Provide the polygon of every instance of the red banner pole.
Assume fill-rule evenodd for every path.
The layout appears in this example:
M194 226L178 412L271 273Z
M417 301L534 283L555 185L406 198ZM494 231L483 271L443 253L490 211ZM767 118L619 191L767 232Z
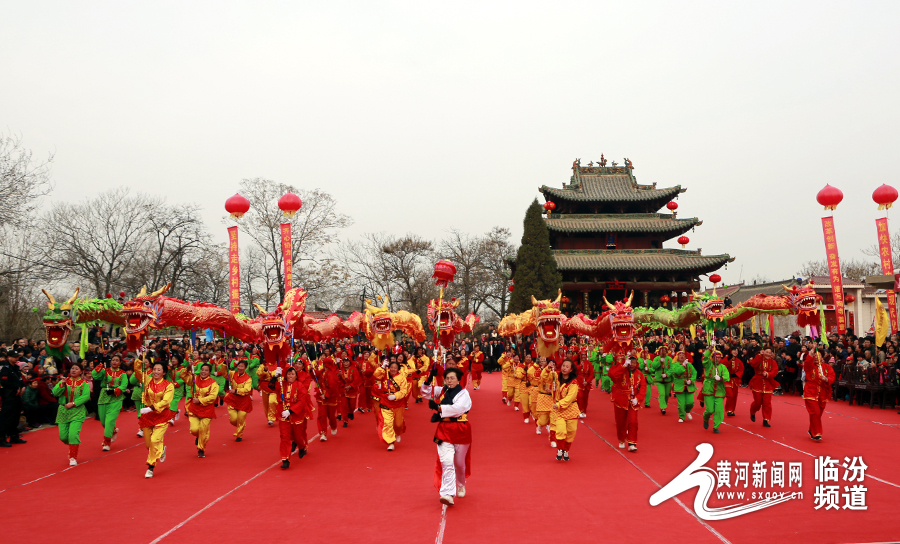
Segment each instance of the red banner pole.
M882 269L882 273L886 275L893 275L892 251L889 233L888 220L885 216L885 218L876 219L876 224L879 246L879 253ZM893 289L888 289L887 293L890 321L890 326L892 333L898 332L898 319L896 299L896 295Z
M293 288L292 273L292 246L291 223L281 223L281 233L282 249L284 265L284 279L285 293L286 293Z
M229 243L229 249L228 253L229 259L229 299L230 311L234 314L241 312L240 297L240 282L239 261L238 238L238 226L228 227Z
M844 300L842 284L842 278L835 233L833 217L823 217L822 221L825 238L826 254L830 281L832 289L836 321L839 334L846 334L846 319L844 307Z

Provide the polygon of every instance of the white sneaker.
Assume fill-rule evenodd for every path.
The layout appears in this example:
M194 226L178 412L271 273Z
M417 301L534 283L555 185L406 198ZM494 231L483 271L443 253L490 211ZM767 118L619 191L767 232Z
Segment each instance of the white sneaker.
M457 497L465 497L466 491L464 486L458 486L457 489Z
M137 437L143 437L144 435L144 433L142 429L140 429L137 433Z
M579 418L586 418L586 414L583 412L579 414Z
M110 446L106 444L103 444L102 447L102 451L110 451Z
M270 426L273 426L275 422L270 420L266 423Z
M154 473L153 472L152 470L148 469L145 474L145 478L150 479L148 478L152 478Z
M69 458L69 466L77 466L77 460L73 458Z
M336 435L337 433L337 429L332 429L331 432L332 436Z
M513 409L515 409L515 411L519 411L519 407L517 406Z
M625 449L626 445L625 446L625 442L619 442L618 446L620 450L621 449Z
M556 447L557 449L557 443L555 441L551 441L550 443L550 447L555 449Z
M402 442L401 441L401 435L400 437L399 435L395 437L395 441L398 443Z
M628 447L628 451L630 452L634 452L638 450L637 449L636 445L632 444L631 443Z
M174 421L176 421L180 419L181 415L180 411L177 411L175 417L174 416Z
M689 420L689 421L693 419L691 413L687 413L686 416L687 420Z
M540 426L537 426L536 429L536 433L537 435L541 435Z
M529 420L530 419L526 417L525 419L524 417L524 423L526 423L526 424L530 422Z
M319 438L321 442L327 441L327 437L326 437L325 433L321 433Z
M683 419L679 418L678 421L678 423L683 423L684 421Z
M164 446L162 454L159 460L159 462L164 462L166 459L166 452L167 448L168 447Z
M116 441L119 430L120 429L116 428L115 429L110 441L111 443Z
M169 425L173 426L175 425L175 421L174 418L169 420Z
M395 447L395 446L392 442L387 448L388 451L394 451Z
M454 501L453 497L448 495L445 495L440 497L440 502L445 505L450 506L454 505Z

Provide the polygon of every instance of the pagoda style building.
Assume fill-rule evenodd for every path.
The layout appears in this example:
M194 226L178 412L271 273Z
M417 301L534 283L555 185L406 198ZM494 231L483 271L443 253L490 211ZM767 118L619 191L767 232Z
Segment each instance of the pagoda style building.
M665 242L681 236L703 223L697 218L677 218L675 213L656 213L684 191L680 186L665 188L638 184L633 173L633 164L626 158L624 166L607 166L604 158L597 165L581 166L577 159L573 165L573 174L568 185L557 188L543 186L539 189L547 202L556 205L545 221L549 230L550 244L563 280L563 295L568 298L565 313L582 312L588 314L603 312L603 294L611 301L624 299L631 290L636 291L632 306L659 306L661 297L667 295L672 302L665 305L671 308L680 300L686 301L691 292L700 288L699 276L712 273L735 259L727 255L702 255L700 250L664 248Z

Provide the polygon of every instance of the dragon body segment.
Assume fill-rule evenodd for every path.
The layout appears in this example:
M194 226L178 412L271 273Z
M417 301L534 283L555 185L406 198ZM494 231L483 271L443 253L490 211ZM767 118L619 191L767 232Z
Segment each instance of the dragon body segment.
M554 301L546 300L538 300L532 295L532 309L518 314L510 314L503 318L498 327L498 333L502 336L527 335L536 333L538 354L545 357L551 357L563 344L563 327L569 319L559 311L561 296L561 290Z

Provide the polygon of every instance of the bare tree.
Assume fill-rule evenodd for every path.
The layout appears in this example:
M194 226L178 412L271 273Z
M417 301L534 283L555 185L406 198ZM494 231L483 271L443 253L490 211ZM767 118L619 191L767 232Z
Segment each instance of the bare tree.
M892 261L894 269L900 267L900 230L897 230L890 238ZM876 261L880 262L880 249L878 244L873 245L861 250L864 255L875 258ZM880 264L879 267L879 271L875 274L880 274Z
M453 228L448 237L441 242L441 257L451 260L455 264L457 271L452 291L461 302L461 313L465 315L471 312L477 313L484 301L478 294L486 289L483 285L488 278L488 274L484 264L486 257L484 253L486 246L480 238L473 237Z
M42 222L46 242L44 254L47 262L69 274L87 279L98 297L103 297L105 293L126 287L134 289L135 285L129 285L128 276L139 255L146 247L148 228L154 215L162 205L162 199L141 194L132 195L127 188L117 188L80 203L55 203Z
M197 257L193 262L183 277L183 295L186 300L204 301L224 307L228 307L229 297L228 273L229 269L227 249L219 245L208 244L201 247Z
M879 263L864 261L853 258L848 260L841 260L841 272L844 277L857 281L864 282L867 276L881 274L881 268ZM828 276L829 274L827 262L824 259L820 261L809 261L805 263L797 274L798 277L807 278L814 276Z
M23 147L20 137L0 134L0 202L4 202L0 209L0 225L22 225L31 215L35 211L38 198L49 193L52 188L50 177L50 169L54 157L51 153L45 161L34 160L32 151Z
M294 271L294 283L303 285L306 279L301 275L307 268L302 265L319 264L326 247L333 242L338 231L352 224L350 217L337 212L337 202L330 194L320 189L302 190L293 186L261 178L242 180L240 193L251 202L251 209L238 223L240 230L248 235L266 255L267 261L278 281L279 301L284 295L283 259L280 232L280 224L288 222L292 224L292 267ZM290 191L298 195L304 203L301 210L291 218L285 217L277 205L278 198Z
M65 282L66 278L57 271L49 270L42 264L32 241L37 231L33 224L20 223L17 227L8 226L0 228L0 339L11 339L25 336L33 337L40 328L40 318L43 314L40 303L43 296L40 291L40 287L48 287ZM40 310L36 312L31 311L36 307Z
M511 241L511 232L507 228L495 227L483 236L480 241L482 248L480 252L483 256L482 265L486 280L478 284L481 290L477 293L477 297L498 319L506 314L509 302L509 293L508 289L511 282L508 270L508 259L516 254L517 248Z

